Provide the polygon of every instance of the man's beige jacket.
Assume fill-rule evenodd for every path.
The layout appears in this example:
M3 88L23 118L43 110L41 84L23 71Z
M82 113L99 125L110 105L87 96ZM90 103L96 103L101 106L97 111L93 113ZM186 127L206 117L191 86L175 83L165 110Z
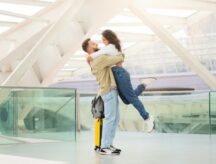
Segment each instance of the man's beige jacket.
M96 80L99 85L100 91L99 89L99 94L102 96L108 93L112 88L116 88L116 83L112 72L111 67L117 63L122 62L123 62L124 58L122 54L114 56L106 55L102 55L96 58L92 61L90 63L92 74L96 76Z

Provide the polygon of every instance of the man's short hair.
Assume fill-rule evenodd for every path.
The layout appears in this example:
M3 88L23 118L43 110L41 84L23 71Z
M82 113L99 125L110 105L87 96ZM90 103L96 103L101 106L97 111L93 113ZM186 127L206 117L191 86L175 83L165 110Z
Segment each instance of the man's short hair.
M87 49L89 45L88 41L89 43L90 39L91 38L87 38L87 39L83 41L82 45L82 49L86 52L87 52Z

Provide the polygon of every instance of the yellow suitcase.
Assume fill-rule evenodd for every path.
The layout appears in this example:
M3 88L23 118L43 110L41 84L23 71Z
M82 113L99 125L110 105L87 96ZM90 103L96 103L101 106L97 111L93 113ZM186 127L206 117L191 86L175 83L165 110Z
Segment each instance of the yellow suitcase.
M97 151L99 151L101 147L101 141L102 135L103 123L103 119L96 118L95 121L95 146L94 150Z

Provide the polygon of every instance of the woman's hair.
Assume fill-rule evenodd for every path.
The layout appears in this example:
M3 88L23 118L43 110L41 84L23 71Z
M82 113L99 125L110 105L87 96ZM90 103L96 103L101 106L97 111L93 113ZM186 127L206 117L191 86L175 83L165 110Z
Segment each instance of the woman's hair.
M116 48L119 52L121 52L121 48L120 41L117 36L113 31L109 30L105 30L102 32L102 36L108 40L110 44L114 44Z

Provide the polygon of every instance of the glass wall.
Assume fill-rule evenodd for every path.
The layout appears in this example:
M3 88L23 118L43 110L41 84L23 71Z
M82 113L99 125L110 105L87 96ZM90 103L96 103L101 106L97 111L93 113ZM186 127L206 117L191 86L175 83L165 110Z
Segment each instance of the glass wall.
M190 92L145 92L140 98L144 105L147 111L154 117L155 121L155 132L162 133L182 133L205 134L210 134L209 117L209 92L192 91ZM119 126L119 130L126 131L146 131L145 123L135 108L131 105L124 105L119 98L120 106L120 111L121 117ZM93 130L94 126L93 118L91 112L91 101L94 96L93 94L81 94L80 102L81 128L84 130ZM215 96L216 99L216 93Z
M72 89L48 88L16 88L2 87L0 90L0 133L1 139L0 144L6 142L19 141L18 137L21 138L36 138L54 140L60 140L73 141L75 140L76 124L76 91Z

